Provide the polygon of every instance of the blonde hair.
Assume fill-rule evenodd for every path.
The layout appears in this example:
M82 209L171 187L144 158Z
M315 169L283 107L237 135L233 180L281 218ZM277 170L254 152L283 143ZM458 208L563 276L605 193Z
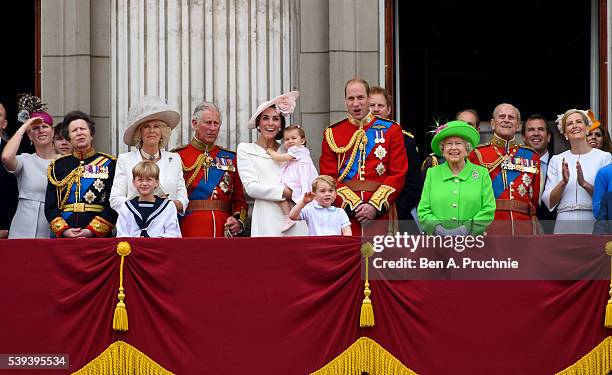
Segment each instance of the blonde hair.
M561 134L565 135L567 118L571 115L577 113L580 115L584 123L587 128L587 135L588 133L588 128L590 127L591 123L590 118L589 120L588 116L585 111L580 110L576 109L568 109L563 115L560 122L561 124L559 129L561 133ZM602 133L603 135L603 130Z
M137 177L146 178L153 178L159 180L160 171L158 166L154 161L145 160L138 163L133 167L132 171L133 179Z
M160 120L156 119L151 119L140 124L133 134L132 143L133 145L142 147L141 129L145 124L152 123L156 123L160 125L161 137L159 147L160 149L165 148L169 141L171 130L169 126L164 122Z
M320 175L313 180L312 185L312 191L315 192L317 188L319 182L323 182L328 184L335 192L337 186L336 179L328 175Z

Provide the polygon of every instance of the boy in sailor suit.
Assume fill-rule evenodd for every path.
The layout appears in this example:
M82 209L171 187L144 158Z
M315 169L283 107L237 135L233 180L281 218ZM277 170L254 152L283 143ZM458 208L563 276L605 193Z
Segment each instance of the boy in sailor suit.
M132 170L133 178L133 184L139 194L139 196L131 200L126 201L119 210L119 215L116 227L117 229L117 237L181 237L177 214L176 206L170 200L158 197L153 194L159 183L159 168L156 163L149 161L142 161L135 165Z

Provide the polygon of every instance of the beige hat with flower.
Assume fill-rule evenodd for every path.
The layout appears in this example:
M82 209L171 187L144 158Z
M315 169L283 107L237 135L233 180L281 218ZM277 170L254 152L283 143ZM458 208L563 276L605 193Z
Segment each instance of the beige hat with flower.
M279 96L271 100L261 103L258 107L256 111L251 117L248 123L248 128L252 129L256 128L256 121L258 116L266 109L272 106L274 106L277 112L278 113L286 116L293 113L296 105L296 101L299 96L299 91L290 91Z
M159 120L163 122L172 130L180 121L180 113L169 106L164 99L156 96L143 96L139 101L130 107L128 114L128 127L123 135L124 143L130 146L134 146L133 140L135 132L142 123L152 120Z

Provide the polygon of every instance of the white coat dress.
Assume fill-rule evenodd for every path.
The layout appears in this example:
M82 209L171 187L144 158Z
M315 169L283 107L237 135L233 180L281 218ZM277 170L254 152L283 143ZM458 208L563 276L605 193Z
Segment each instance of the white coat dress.
M283 200L284 185L280 183L280 174L284 165L275 162L262 147L255 143L240 143L237 149L237 157L238 171L246 194L255 199L251 220L251 237L284 236L308 236L308 229L304 221L299 221L291 228L285 232L280 232L286 219L278 203ZM285 151L279 149L279 153Z
M179 200L183 206L183 215L188 203L188 197L183 176L181 157L176 153L161 150L161 158L157 163L160 170L160 187L155 191L155 195L168 194L168 199L173 200ZM110 196L110 205L116 212L120 212L121 206L127 201L139 195L133 184L132 168L139 162L143 160L138 149L129 152L120 154L117 160L116 169Z

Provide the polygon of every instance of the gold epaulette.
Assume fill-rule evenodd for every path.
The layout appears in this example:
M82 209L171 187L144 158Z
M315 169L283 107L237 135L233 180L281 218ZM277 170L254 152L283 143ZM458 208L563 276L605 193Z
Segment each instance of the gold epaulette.
M431 165L428 167L434 167L439 165L439 161L437 156L433 153L430 153L427 158L422 162L421 167L422 172L426 166L427 161L430 160L431 160Z
M97 152L100 154L110 159L111 160L116 161L117 159L117 157L113 155L101 152Z
M387 121L394 123L399 125L400 124L395 121L395 120L388 118L383 117L378 115L373 115L377 118Z
M171 152L175 152L175 153L186 148L189 144L185 144L187 145L182 145L175 148L169 151Z
M330 125L326 127L328 128L332 128L338 125L347 120L347 118L344 118L340 120L335 123L334 123Z
M487 146L489 146L492 144L489 142L487 143L482 143L476 146L475 148L479 148Z
M403 129L402 128L402 133L405 135L414 139L415 138L413 134L410 132Z

